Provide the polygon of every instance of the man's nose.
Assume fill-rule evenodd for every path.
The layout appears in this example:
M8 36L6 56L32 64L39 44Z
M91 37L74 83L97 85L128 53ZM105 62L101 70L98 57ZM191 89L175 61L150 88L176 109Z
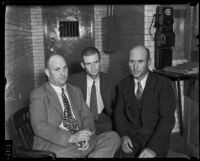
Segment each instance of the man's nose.
M138 68L138 63L134 63L134 69L137 70Z
M64 75L65 75L65 70L63 70L65 69L61 70L61 74Z
M94 69L96 68L94 63L93 62L91 66L93 70Z

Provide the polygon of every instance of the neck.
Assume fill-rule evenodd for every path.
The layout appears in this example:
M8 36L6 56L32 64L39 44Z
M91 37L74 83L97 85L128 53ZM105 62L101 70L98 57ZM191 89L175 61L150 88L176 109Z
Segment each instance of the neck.
M141 81L145 78L149 71L147 71L146 74L139 78L135 78L136 80Z
M54 86L62 88L64 88L66 84L60 85L53 84L55 83L50 81L48 82Z

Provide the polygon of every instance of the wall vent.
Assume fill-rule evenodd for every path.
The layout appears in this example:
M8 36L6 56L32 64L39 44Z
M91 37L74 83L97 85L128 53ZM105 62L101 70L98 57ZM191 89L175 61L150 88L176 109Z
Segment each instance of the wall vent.
M61 21L59 22L60 30L60 37L78 37L79 35L79 22L77 21Z

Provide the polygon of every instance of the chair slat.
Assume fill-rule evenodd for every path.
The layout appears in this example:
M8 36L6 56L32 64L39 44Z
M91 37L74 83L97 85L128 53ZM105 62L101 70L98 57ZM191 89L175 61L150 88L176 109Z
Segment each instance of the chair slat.
M18 131L18 135L19 133L20 139L21 139L23 144L25 147L25 148L29 149L29 146L27 142L26 138L22 129L23 128L19 128Z
M30 122L29 109L30 108L27 107L23 108L16 112L13 116L13 121L19 136L23 144L27 149L31 149L32 147L34 135L33 130L32 130Z

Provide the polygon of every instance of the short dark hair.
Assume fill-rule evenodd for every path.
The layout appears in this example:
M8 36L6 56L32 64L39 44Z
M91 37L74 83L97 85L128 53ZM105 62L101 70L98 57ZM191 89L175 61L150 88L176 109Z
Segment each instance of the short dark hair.
M83 63L83 56L88 56L93 55L97 53L99 57L100 60L100 54L99 50L94 47L88 47L84 49L81 54L81 59Z
M63 57L66 62L66 58L64 54L59 54L61 53L57 54L59 53L52 53L48 55L45 60L45 66L46 70L49 66L49 64L50 58L56 55Z

